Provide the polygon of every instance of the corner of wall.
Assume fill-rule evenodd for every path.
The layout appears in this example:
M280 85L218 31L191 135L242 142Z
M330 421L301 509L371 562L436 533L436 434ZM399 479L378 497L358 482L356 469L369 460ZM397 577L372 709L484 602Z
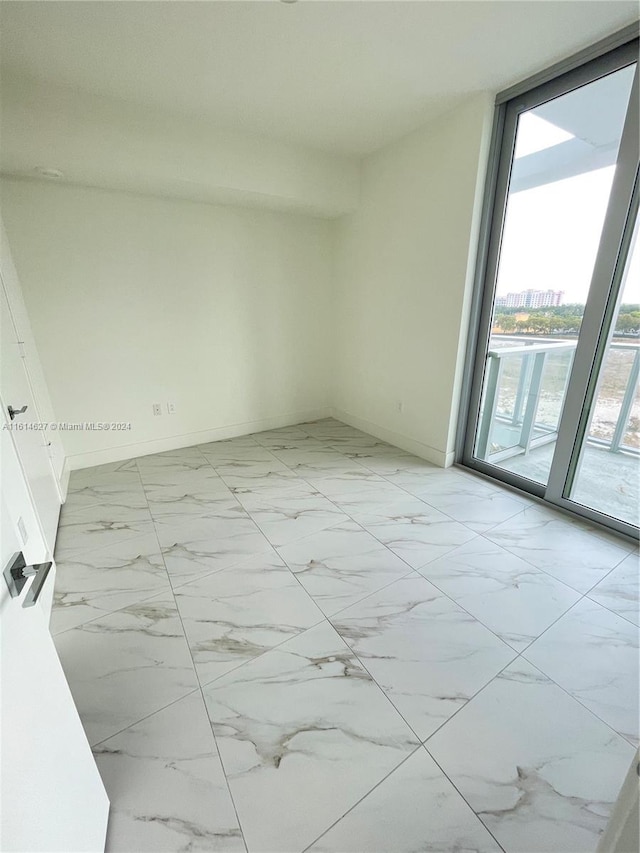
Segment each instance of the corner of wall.
M454 453L446 453L414 439L392 430L386 428L338 408L334 408L331 415L338 420L403 450L411 453L439 467L444 468L450 467L454 461Z
M471 316L471 308L473 301L481 226L492 135L495 97L493 93L486 92L477 97L478 107L481 111L482 122L477 161L477 169L467 255L465 280L456 361L447 444L447 454L454 460L457 436L460 428L459 418L461 409L465 370L467 369L467 355Z

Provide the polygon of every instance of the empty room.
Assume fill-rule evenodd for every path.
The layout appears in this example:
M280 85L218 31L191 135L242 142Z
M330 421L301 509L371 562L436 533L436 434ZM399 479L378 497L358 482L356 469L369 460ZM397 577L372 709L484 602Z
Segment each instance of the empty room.
M21 853L639 853L640 224L639 7L624 0L0 0L0 549L0 851Z

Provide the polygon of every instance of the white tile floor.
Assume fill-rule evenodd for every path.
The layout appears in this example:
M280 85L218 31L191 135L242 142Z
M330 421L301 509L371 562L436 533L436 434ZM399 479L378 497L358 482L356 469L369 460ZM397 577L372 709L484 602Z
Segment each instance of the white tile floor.
M110 851L271 851L275 853L408 853L412 851L481 851L586 853L594 850L638 742L638 555L628 545L458 469L444 471L336 421L327 420L75 472L62 516L57 550L58 574L52 625L56 644L112 803L108 843Z

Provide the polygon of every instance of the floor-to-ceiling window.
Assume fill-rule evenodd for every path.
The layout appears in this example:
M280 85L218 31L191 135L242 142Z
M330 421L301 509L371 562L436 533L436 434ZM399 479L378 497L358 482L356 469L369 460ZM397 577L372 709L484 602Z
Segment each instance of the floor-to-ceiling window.
M640 259L637 245L638 175L638 43L637 39L499 104L494 141L495 172L488 189L492 200L481 254L483 295L477 318L478 327L462 461L468 465L628 534L637 530L640 475Z

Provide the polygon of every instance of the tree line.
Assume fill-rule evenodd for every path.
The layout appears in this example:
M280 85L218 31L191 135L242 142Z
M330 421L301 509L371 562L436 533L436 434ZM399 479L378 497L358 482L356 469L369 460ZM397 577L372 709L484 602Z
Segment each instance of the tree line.
M547 335L577 334L580 328L585 306L577 303L552 306L534 310L526 316L520 316L530 309L500 307L496 309L493 326L494 330L509 334L517 333ZM640 304L621 304L616 323L615 332L624 336L640 336Z

